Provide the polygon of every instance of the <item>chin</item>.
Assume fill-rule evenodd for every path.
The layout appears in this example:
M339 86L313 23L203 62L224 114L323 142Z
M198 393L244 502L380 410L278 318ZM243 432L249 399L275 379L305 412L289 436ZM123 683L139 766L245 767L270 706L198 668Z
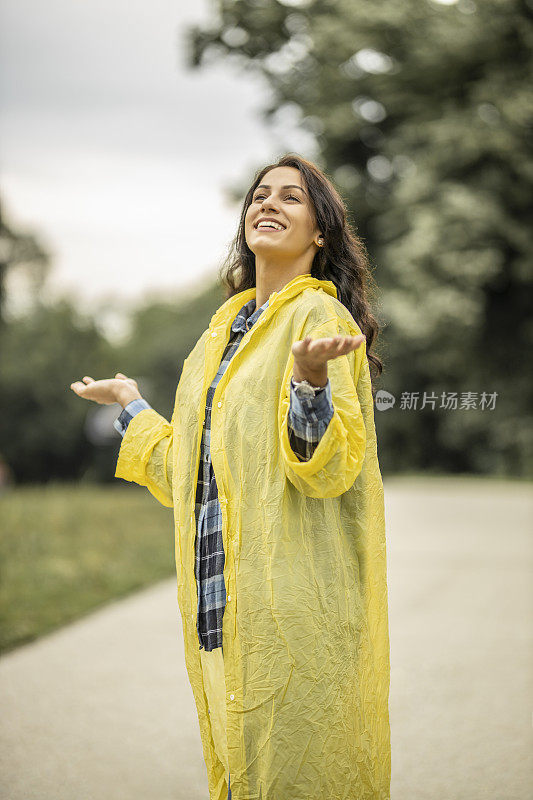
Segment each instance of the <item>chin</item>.
M286 249L286 242L282 241L276 237L272 235L271 237L267 236L262 237L259 241L253 242L253 249L261 251L262 250L270 250L274 248L278 250Z

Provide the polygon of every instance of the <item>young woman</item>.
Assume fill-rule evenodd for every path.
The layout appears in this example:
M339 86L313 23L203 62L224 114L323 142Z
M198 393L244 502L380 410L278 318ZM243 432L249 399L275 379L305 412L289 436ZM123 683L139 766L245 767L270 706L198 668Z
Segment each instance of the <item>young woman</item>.
M390 797L389 652L384 499L375 432L371 370L379 375L382 362L369 351L378 328L369 306L370 273L363 245L351 229L341 197L327 178L311 161L289 154L258 172L245 198L237 235L221 273L228 295L184 363L170 423L142 398L134 380L119 372L114 379L96 381L88 375L70 386L79 396L101 403L119 402L124 408L114 425L123 436L115 476L143 485L165 506L174 508L178 599L183 625L186 665L197 709L211 800L386 800Z

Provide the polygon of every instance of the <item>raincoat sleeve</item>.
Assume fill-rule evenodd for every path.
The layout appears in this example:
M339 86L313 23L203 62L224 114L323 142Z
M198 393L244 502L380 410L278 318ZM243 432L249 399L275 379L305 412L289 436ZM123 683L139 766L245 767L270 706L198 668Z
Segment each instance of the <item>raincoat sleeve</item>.
M129 422L122 439L116 466L115 477L130 481L146 487L161 504L167 507L173 507L172 479L173 475L173 428L166 419L152 408L146 408L135 414Z
M366 430L356 388L361 367L366 354L366 345L364 341L356 350L328 361L328 375L334 412L311 458L301 462L291 447L287 422L290 405L290 380L295 357L290 353L286 366L278 410L278 433L283 464L286 476L295 487L306 496L317 498L328 498L340 496L352 486L361 470L366 448ZM330 337L338 335L358 335L362 331L337 317L333 317L308 330L303 330L300 338L310 335L312 339Z

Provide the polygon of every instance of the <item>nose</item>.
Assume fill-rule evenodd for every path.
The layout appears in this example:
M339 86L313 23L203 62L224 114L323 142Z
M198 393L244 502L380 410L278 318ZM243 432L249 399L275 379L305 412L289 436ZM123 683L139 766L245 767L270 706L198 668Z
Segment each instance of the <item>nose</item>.
M274 199L273 198L274 196L272 194L264 198L262 203L261 206L261 211L265 211L268 209L273 210L271 209L277 210L277 207Z

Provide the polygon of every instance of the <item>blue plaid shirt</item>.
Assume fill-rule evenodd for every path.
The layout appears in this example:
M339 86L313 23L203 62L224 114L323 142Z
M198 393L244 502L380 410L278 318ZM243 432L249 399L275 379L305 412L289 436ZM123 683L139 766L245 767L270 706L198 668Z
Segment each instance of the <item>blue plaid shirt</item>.
M201 444L195 508L196 516L195 569L198 591L197 626L200 648L209 651L222 646L222 622L226 601L226 593L223 571L225 560L222 539L222 515L218 497L218 492L210 457L210 439L212 399L217 385L237 350L241 339L257 320L268 305L268 300L256 311L256 300L253 298L241 308L232 324L230 337L223 354L219 368L207 392L204 425ZM334 413L329 378L325 387L317 392L314 398L300 397L291 380L290 406L288 416L289 441L294 452L302 462L310 459ZM136 413L151 406L143 399L136 399L127 404L113 424L116 430L123 436L130 421Z

